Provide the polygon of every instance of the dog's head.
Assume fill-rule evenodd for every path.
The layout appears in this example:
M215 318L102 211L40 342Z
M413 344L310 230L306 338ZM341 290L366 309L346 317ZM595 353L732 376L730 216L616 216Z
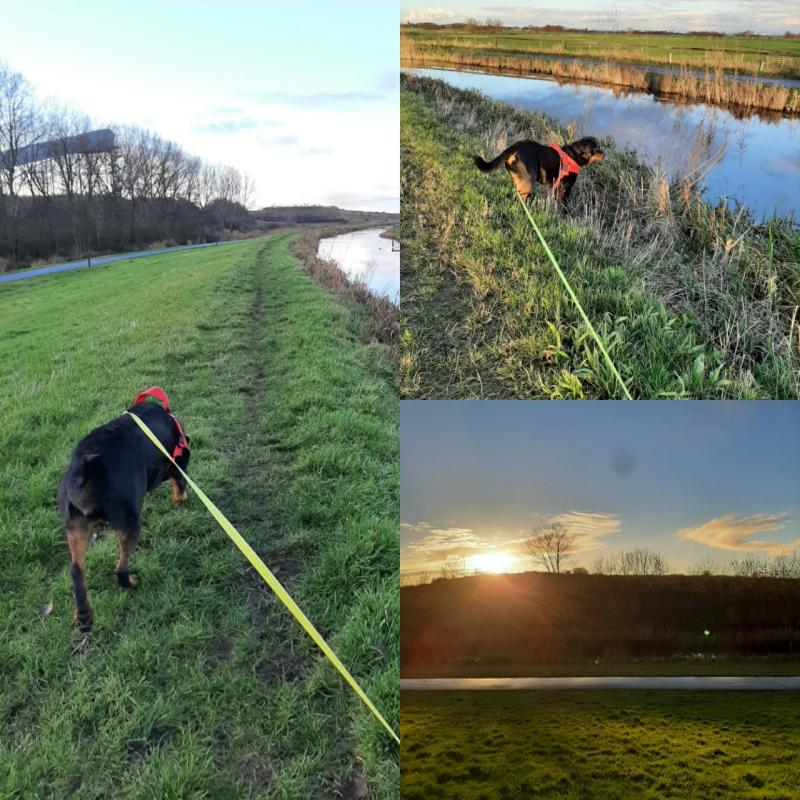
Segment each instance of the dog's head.
M585 137L569 145L569 148L577 162L582 166L590 163L604 161L605 155L598 142L594 137Z

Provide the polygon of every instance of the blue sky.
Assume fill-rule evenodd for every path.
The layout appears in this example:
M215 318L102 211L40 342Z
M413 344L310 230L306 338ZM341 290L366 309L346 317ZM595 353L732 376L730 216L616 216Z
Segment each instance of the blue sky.
M17 3L3 5L0 57L34 84L41 95L57 98L87 112L99 126L112 122L143 125L179 143L194 154L248 171L257 183L256 204L325 203L377 210L399 209L399 109L397 4L392 2L266 2L258 0L130 2L51 2Z
M723 562L749 552L777 554L800 538L800 461L796 454L800 436L800 404L793 402L627 402L418 401L401 404L401 556L403 570L436 569L449 554L458 557L499 550L516 553L524 536L535 528L558 520L578 532L582 548L572 564L590 567L595 557L642 546L663 552L674 571L683 571L707 555Z
M800 2L796 0L621 0L612 3L607 0L561 0L557 2L532 2L512 4L488 4L466 0L437 0L433 2L401 0L401 20L430 21L443 23L463 21L471 17L481 20L498 18L508 25L529 25L559 24L569 27L603 28L606 19L604 11L612 6L620 9L623 28L671 30L680 32L690 30L712 30L730 33L748 30L769 34L782 34L787 30L800 31Z

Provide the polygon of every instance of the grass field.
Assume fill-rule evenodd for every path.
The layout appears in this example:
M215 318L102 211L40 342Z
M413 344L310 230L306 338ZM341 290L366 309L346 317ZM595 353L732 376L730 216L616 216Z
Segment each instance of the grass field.
M5 798L235 798L363 797L398 797L398 749L195 499L175 509L164 486L145 499L142 536L132 564L142 583L133 593L115 586L116 537L102 536L87 555L87 581L96 627L85 643L73 630L67 548L55 506L56 487L76 441L93 427L120 413L138 391L153 384L164 386L192 441L191 474L273 569L395 728L398 722L398 404L391 362L381 346L363 343L363 313L315 286L287 248L293 236L281 235L226 248L179 253L21 282L0 288L0 720L0 795Z
M800 39L795 38L614 33L606 32L504 30L499 32L471 32L448 29L429 30L405 26L400 31L407 40L432 52L441 51L472 50L497 55L554 55L639 64L684 66L702 69L722 69L754 74L800 77Z
M565 142L577 136L543 115L523 112L437 81L403 74L401 84L401 173L403 250L401 256L401 392L405 398L619 398L623 396L530 227L507 176L484 176L472 164L473 153L494 154L518 138ZM671 182L607 140L605 162L593 165L580 176L566 216L540 191L532 212L634 398L795 398L800 396L800 349L796 313L800 287L800 231L793 220L754 221L745 209L734 210L702 201L699 187L686 179Z
M551 691L543 692L402 692L402 797L406 800L457 798L464 800L514 800L534 797L538 800L637 800L737 798L759 800L795 800L800 782L800 706L796 692Z

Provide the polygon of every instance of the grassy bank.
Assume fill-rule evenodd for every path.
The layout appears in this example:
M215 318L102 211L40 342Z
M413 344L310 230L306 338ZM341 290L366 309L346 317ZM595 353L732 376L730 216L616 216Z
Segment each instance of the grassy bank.
M472 164L473 153L493 155L520 137L563 142L578 137L542 114L521 112L475 93L456 90L443 82L403 75L401 86L402 233L401 379L404 398L617 398L623 396L539 245L506 175L484 176ZM800 233L792 221L776 219L757 224L744 209L715 208L699 198L699 187L687 179L672 182L606 141L607 160L584 171L573 194L571 214L565 216L544 195L537 200L532 213L635 398L797 398L800 390L796 309L800 292Z
M402 798L410 800L453 798L472 800L535 797L544 800L610 800L679 798L683 800L709 800L733 797L756 800L788 800L795 797L800 775L800 722L796 692L551 691L543 692L403 692L402 697Z
M375 341L386 347L386 352L396 368L399 354L399 313L398 306L386 297L373 292L364 280L355 280L346 274L334 260L318 258L320 239L363 229L347 227L305 233L293 241L291 247L293 251L300 259L309 275L320 285L340 297L352 307L363 313L363 331L366 342Z
M5 797L269 797L282 798L356 796L397 797L398 750L191 494L186 506L174 509L164 486L145 500L142 537L133 561L141 586L130 593L115 586L116 544L112 535L102 536L86 556L88 585L95 612L95 628L85 642L73 632L67 550L55 507L55 490L74 443L92 427L118 414L143 386L163 385L193 442L190 472L274 570L393 725L397 726L398 407L385 357L363 341L362 314L312 283L287 248L292 236L279 236L216 250L179 253L21 282L0 288L0 584L0 724L0 793Z
M657 96L738 108L745 111L762 111L792 114L800 112L800 90L772 84L738 81L728 77L722 69L708 70L701 76L693 75L686 66L674 73L653 72L611 62L591 63L578 60L544 59L531 56L513 56L461 49L425 48L406 41L401 47L401 67L406 68L420 68L427 67L485 71L503 75L525 76L546 75L560 79L624 88Z
M434 52L445 50L468 50L510 56L546 55L593 59L646 65L681 66L704 70L723 70L754 75L770 75L793 78L800 77L800 38L662 34L564 30L556 31L509 29L482 32L447 29L427 30L405 25L401 30L402 39Z

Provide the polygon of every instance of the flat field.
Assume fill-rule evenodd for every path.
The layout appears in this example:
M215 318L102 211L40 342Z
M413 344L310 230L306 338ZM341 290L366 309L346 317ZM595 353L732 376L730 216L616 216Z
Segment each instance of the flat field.
M435 800L442 797L465 800L596 800L663 800L711 800L735 797L748 800L795 800L800 779L800 699L795 692L696 692L588 690L556 691L403 692L401 701L402 773L403 800Z
M407 40L432 52L467 50L495 55L552 55L648 65L668 65L707 69L719 68L753 74L800 77L800 38L616 33L593 31L533 31L506 29L498 32L472 32L441 29L437 30L403 27L402 34Z

